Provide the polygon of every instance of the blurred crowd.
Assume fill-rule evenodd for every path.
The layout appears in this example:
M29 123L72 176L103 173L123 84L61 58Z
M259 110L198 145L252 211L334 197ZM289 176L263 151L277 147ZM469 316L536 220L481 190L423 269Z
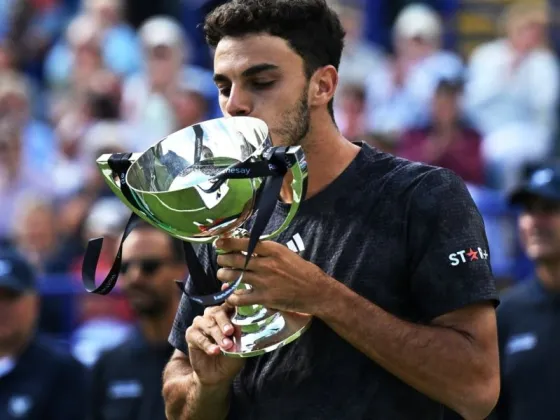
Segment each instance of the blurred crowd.
M118 293L103 297L86 294L81 284L81 266L87 240L96 237L105 237L98 273L101 280L110 268L129 210L113 196L98 172L95 161L102 153L141 152L172 132L202 120L221 116L211 70L211 53L187 30L193 23L170 15L150 15L140 22L132 22L124 0L82 0L72 11L63 0L0 1L0 241L15 247L31 261L40 276L40 287L43 298L41 330L70 341L75 356L86 365L92 365L103 348L113 346L129 333L135 317L128 304ZM439 12L426 3L413 3L401 8L386 34L391 46L376 45L363 35L369 30L359 2L334 2L348 35L340 69L340 83L335 105L336 122L344 135L354 141L364 141L397 155L452 169L466 181L485 218L495 274L504 286L524 279L526 261L517 244L515 212L506 205L504 195L533 169L556 155L560 70L558 58L548 39L551 11L535 0L505 7L499 25L500 38L482 41L468 57L461 56L456 50L444 48L444 23ZM193 10L202 2L191 1Z

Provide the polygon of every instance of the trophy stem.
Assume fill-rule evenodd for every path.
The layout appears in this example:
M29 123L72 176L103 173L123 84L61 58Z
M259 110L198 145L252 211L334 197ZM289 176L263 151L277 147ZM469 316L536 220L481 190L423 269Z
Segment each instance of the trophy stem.
M272 310L258 304L236 307L231 321L235 329L232 339L234 343L233 349L226 351L222 349L222 353L230 357L245 358L261 355L283 346L295 340L309 328L312 319L311 315L299 313ZM230 233L230 237L248 237L248 232L243 229L239 228ZM241 281L237 287L235 292L251 290L251 286ZM218 254L222 250L217 249Z

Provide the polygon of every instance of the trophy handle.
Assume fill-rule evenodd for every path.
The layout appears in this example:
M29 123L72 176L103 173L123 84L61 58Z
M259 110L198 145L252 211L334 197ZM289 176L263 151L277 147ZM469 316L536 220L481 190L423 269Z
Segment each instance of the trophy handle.
M151 223L148 215L139 209L125 197L120 186L120 180L117 184L117 179L113 170L109 164L109 160L113 154L102 154L96 161L98 167L106 183L117 197L133 212L144 220ZM141 155L141 153L133 153L128 159L132 165Z
M113 154L103 154L96 161L98 167L105 181L112 191L132 212L145 221L155 227L163 230L169 234L179 239L186 241L198 243L209 243L216 239L212 237L203 237L199 238L193 237L186 237L177 230L170 226L159 223L157 221L150 213L142 210L143 206L139 203L131 203L122 191L121 186L121 182L116 175L114 171L110 166L109 161ZM142 153L132 153L128 159L128 161L132 164L138 160L142 155ZM134 199L134 193L132 195Z
M286 159L293 178L291 184L293 195L292 203L287 216L281 226L269 234L261 235L259 240L269 240L281 234L290 224L297 213L302 201L304 200L306 191L308 171L307 170L307 163L301 146L292 146L287 149L286 154Z

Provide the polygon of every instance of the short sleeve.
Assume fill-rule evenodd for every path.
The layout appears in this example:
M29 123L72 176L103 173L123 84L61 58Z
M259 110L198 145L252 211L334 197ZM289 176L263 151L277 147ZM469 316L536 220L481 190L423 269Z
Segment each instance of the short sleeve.
M490 301L496 306L499 302L490 262L490 253L483 220L463 181L454 173L446 169L434 169L424 175L412 191L408 207L407 226L412 298L423 319L427 321L471 304Z
M191 300L184 293L181 298L180 302L168 340L171 345L176 349L188 356L188 347L186 343L185 336L186 330L192 323L195 317L203 314L204 310L203 306ZM188 277L185 288L187 293L193 295L209 294L220 291L220 284L216 277L217 268L215 262L214 254L210 245L201 245L198 250L197 254L200 262L210 277L216 281L209 285L204 285L205 290L196 287L194 282L191 276Z

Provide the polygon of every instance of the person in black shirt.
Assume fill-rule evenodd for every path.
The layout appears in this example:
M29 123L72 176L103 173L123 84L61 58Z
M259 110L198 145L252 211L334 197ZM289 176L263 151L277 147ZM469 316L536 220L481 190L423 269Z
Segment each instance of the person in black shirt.
M522 210L518 222L520 236L527 255L535 264L535 276L509 289L504 293L498 313L498 326L502 384L500 397L493 418L503 420L557 419L560 411L560 402L557 395L560 384L560 369L556 363L560 349L560 336L557 332L560 327L560 165L547 165L534 172L527 182L513 191L510 197L512 204L520 205Z
M183 252L182 243L159 230L143 222L139 222L123 244L123 258L121 268L122 290L139 319L138 326L130 338L120 345L102 354L93 368L93 382L91 420L166 420L163 398L161 394L161 379L163 370L173 351L167 340L180 299L180 292L174 281L186 278L187 273Z
M54 419L59 420L74 420L87 418L87 403L88 381L86 368L73 358L69 352L56 342L44 336L37 335L36 330L39 312L40 301L37 291L37 281L33 268L24 257L12 249L4 248L0 252L0 419L5 420L23 419L28 420Z
M495 308L498 301L482 219L463 182L451 171L397 158L343 138L334 123L332 106L343 39L340 21L323 0L233 0L214 10L205 20L206 39L215 50L214 72L224 116L257 116L268 124L274 145L302 145L309 168L308 194L291 226L273 241L260 241L243 279L254 287L250 294L233 294L224 305L204 309L194 305L187 296L182 299L169 341L177 349L165 370L163 392L169 419L330 419L442 419L447 407L467 419L484 419L494 407L499 391L499 368ZM291 344L259 357L244 359L224 357L219 348L230 349L233 330L227 319L232 305L241 305L259 303L271 308L313 314L311 328ZM211 245L201 247L199 254L205 268L216 277L215 291L238 276L249 240L229 238L216 245L230 253L217 256ZM267 231L284 219L291 199L288 178ZM196 293L191 280L187 283L190 293Z

